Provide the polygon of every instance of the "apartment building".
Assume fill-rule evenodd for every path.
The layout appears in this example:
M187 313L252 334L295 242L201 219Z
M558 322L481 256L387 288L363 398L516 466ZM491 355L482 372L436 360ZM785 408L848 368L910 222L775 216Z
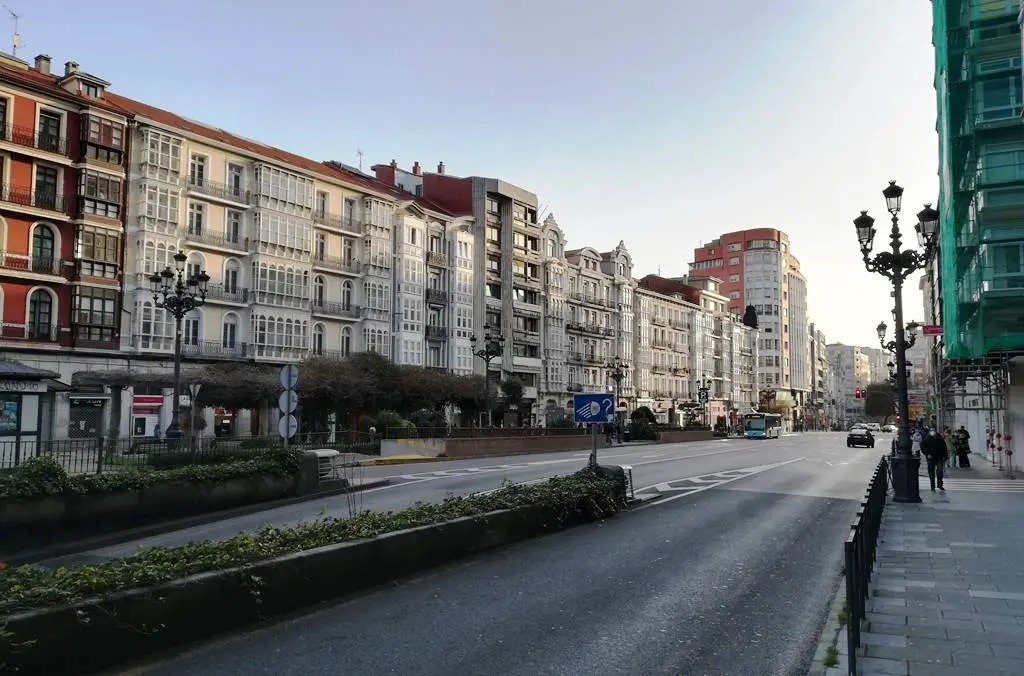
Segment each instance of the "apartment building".
M543 420L546 425L567 416L566 411L571 409L572 393L583 391L583 386L575 367L570 374L567 323L570 314L569 306L568 264L565 257L566 238L553 214L548 214L542 224L542 262L545 293L543 298L542 335L544 354L544 370L540 387L540 395L543 400Z
M615 362L620 361L628 365L632 355L632 324L633 296L632 262L624 243L620 242L614 250L602 254L590 246L565 252L568 294L567 341L568 378L574 391L598 392L615 390L612 374ZM633 388L628 368L620 386L620 392L625 396Z
M108 94L109 83L68 61L61 72L51 72L51 57L41 54L31 64L13 56L0 53L0 286L0 356L19 365L6 374L1 402L9 415L0 426L0 438L31 443L57 438L101 435L110 412L110 393L79 387L72 376L82 370L125 366L119 351L119 324L126 169L128 115Z
M814 429L828 429L836 419L836 396L835 375L829 358L826 335L812 321L808 328L811 381L811 392L805 409L804 422Z
M753 306L758 314L760 333L758 376L759 388L774 390L777 401L785 401L791 408L795 421L800 415L806 394L810 392L810 381L807 324L806 280L800 271L799 260L790 252L790 241L787 233L769 228L759 228L724 234L695 250L689 276L693 279L712 276L721 280L721 293L728 297L729 310L741 315L747 306Z
M513 378L524 384L522 409L529 408L531 422L536 422L540 417L539 389L543 380L543 289L541 240L543 225L537 218L537 195L499 179L482 177L460 177L447 174L444 164L439 162L436 172L425 172L417 161L409 171L399 168L395 160L389 164L372 166L376 176L384 184L399 186L455 215L471 217L474 225L473 288L484 291L475 295L473 316L485 318L472 327L478 338L483 338L484 325L506 336L502 356L491 360L486 376L492 391L497 395L501 381ZM477 360L473 371L484 374L484 360Z
M845 426L864 419L864 399L855 399L855 390L866 387L872 382L871 361L864 348L837 343L825 346L829 361L835 374L837 411L841 423Z
M695 280L667 279L653 274L638 279L634 302L636 371L634 384L637 392L637 405L647 406L664 422L678 420L678 411L683 404L691 406L697 402L699 381L710 380L712 384L709 394L708 413L712 422L718 417L747 411L756 400L757 330L744 326L727 308L728 298L718 292L717 279L704 277Z

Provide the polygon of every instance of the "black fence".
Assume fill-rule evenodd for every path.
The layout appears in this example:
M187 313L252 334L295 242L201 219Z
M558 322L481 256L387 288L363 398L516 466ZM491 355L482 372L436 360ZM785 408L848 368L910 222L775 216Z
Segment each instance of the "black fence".
M856 659L859 646L862 623L864 619L881 523L889 485L888 459L882 456L874 472L864 499L861 503L849 535L844 544L848 650L849 674L853 676L857 674Z
M51 456L70 474L100 473L133 469L168 469L190 465L204 465L248 459L285 445L279 436L211 437L172 440L151 438L115 439L70 439L43 441L0 441L0 471L15 467L36 456ZM356 453L366 455L380 455L380 439L372 439L368 434L339 431L335 433L305 433L297 435L289 442L289 447L297 449L332 449L342 453Z

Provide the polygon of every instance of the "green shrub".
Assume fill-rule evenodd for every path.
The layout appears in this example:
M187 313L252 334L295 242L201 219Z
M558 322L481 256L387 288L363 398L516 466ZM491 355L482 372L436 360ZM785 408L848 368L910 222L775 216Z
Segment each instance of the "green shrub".
M249 476L290 476L298 473L301 453L280 449L252 455L248 459L207 465L198 464L164 470L132 469L95 474L69 475L57 461L48 456L33 458L20 465L12 472L0 478L0 500L29 499L45 496L74 495L136 491L161 483L173 481L216 482Z
M587 468L573 475L553 478L543 483L521 486L507 486L493 493L448 498L439 503L418 505L396 512L364 512L347 519L324 519L288 527L268 527L256 533L244 533L226 540L193 542L179 547L141 548L132 556L99 564L50 570L28 565L7 568L0 572L0 615L28 609L66 605L87 598L120 590L151 586L204 572L238 567L284 555L342 542L370 538L382 534L500 510L535 505L552 508L560 524L575 516L593 520L612 515L623 507L614 497L612 481Z
M634 420L630 427L630 440L641 441L655 441L659 438L657 430L655 426L645 420Z
M173 469L191 465L209 465L248 460L254 457L256 449L243 449L239 447L220 449L216 447L195 452L189 451L177 451L149 454L146 458L145 464L154 469Z

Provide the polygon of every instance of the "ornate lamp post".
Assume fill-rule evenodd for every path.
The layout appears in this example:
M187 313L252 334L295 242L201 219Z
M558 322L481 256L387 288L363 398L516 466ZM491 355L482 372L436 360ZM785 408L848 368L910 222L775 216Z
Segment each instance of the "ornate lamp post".
M895 502L914 503L921 501L918 480L920 459L913 456L908 421L909 405L907 387L906 351L913 340L906 334L915 335L903 322L902 289L905 281L913 273L924 268L934 252L939 226L939 213L928 204L917 214L918 222L915 227L921 251L903 248L898 219L904 189L892 181L883 191L887 210L891 217L890 248L871 256L875 234L874 219L864 211L853 221L866 270L883 275L893 286L895 334L892 346L895 355L897 387L897 409L900 417L896 453L892 461ZM889 349L889 344L884 343L884 323L878 327L883 346Z
M487 427L493 426L489 384L488 379L490 361L502 355L506 338L498 332L492 331L490 324L484 324L483 346L477 350L478 339L476 335L471 336L470 340L473 347L473 354L484 361L485 365L485 404L487 412Z
M172 409L172 419L166 431L166 439L180 439L183 435L179 421L180 415L182 336L182 321L185 315L194 309L204 304L210 279L205 271L185 277L187 255L180 250L173 256L174 268L166 267L161 273L155 273L149 277L155 306L163 309L175 318L174 368L174 379Z
M629 366L620 357L616 356L612 361L607 364L608 368L613 369L609 375L615 383L615 395L616 399L615 404L617 426L616 424L617 439L620 444L622 440L621 433L622 427L618 410L621 400L621 385L622 381L626 376Z

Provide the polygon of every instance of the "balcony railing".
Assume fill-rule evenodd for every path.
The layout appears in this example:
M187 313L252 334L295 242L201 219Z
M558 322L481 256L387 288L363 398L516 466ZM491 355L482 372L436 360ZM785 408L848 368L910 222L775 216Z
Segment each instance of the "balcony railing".
M225 345L223 341L213 340L201 340L197 341L182 341L182 355L188 357L202 356L211 358L238 359L246 357L248 353L248 344L236 342Z
M427 252L426 260L427 264L436 267L447 267L448 263L447 257L444 253L432 251Z
M670 350L674 344L670 341L658 340L652 340L651 344L652 348Z
M664 318L659 316L654 316L656 317L651 317L651 323L658 326L664 326L668 325L668 320Z
M314 300L312 303L312 311L315 313L356 319L360 317L361 313L361 308L350 303L345 303L333 301L322 301Z
M578 383L570 383L567 387L567 392L583 392L584 389L582 384Z
M688 330L689 327L687 323L682 321L676 320L670 320L669 325L674 329L682 331Z
M318 267L341 270L352 273L359 273L361 268L360 262L354 260L350 258L346 258L326 254L314 253L313 258L313 264Z
M239 237L231 236L218 232L211 232L205 230L198 232L187 230L184 238L188 241L205 244L213 246L227 248L239 251L246 251L248 248L243 238Z
M50 134L38 134L32 128L9 125L3 128L3 140L25 147L67 156L67 143L65 138Z
M190 176L187 181L187 187L188 191L217 199L226 200L239 204L243 204L247 205L251 203L251 196L250 192L239 187L212 181L204 178L200 180Z
M427 340L434 340L443 341L448 339L448 331L446 327L438 325L427 325L425 331Z
M344 225L344 219L340 216L335 215L325 211L314 210L313 221L318 224L333 228L342 229Z
M63 263L60 259L50 258L35 258L30 256L0 251L0 269L18 272L27 272L37 274L58 276L62 274Z
M448 305L448 292L436 289L427 289L425 295L427 304L444 305Z
M206 300L223 301L237 303L246 303L250 302L250 294L249 289L236 286L227 287L223 284L211 284L208 288Z
M31 207L67 215L67 203L64 196L45 191L33 191L24 187L3 184L0 194L2 201L26 207Z

